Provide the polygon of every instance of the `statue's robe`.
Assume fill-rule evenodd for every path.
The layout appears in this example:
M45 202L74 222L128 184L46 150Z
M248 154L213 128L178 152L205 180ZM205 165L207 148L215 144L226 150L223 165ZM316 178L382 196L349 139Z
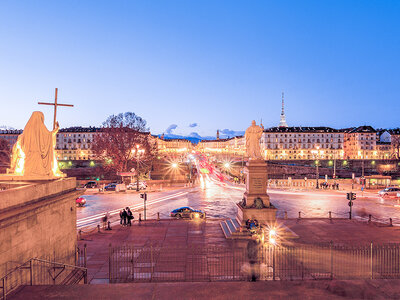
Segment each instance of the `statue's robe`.
M252 125L247 129L245 133L246 143L246 147L247 155L248 155L250 159L262 159L260 143L260 139L262 135L263 131L261 127L254 125Z
M43 112L35 111L27 123L22 134L18 138L21 148L25 155L24 170L24 175L29 176L33 175L46 176L52 176L54 171L52 171L55 162L54 145L55 136L57 129L52 132L47 129L44 123L44 117Z

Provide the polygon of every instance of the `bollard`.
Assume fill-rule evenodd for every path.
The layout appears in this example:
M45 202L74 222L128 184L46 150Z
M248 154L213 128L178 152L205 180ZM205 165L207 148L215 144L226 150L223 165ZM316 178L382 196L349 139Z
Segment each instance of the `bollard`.
M285 219L289 218L287 216L287 211L285 211L284 214L284 219Z
M329 211L329 219L332 220L331 211Z
M111 222L109 220L108 223L107 230L112 230L111 226Z
M299 210L298 214L299 214L298 218L301 219L301 212Z
M139 227L141 225L141 221L142 221L141 217L141 213L139 213L139 217L138 222L139 220Z
M160 221L160 214L161 213L157 212L157 221Z
M393 226L392 222L392 218L389 218L389 222L390 224L388 225L392 227Z
M97 229L99 233L100 231L100 225L97 225Z
M369 214L369 218L368 222L370 223L372 220L372 216L373 215Z

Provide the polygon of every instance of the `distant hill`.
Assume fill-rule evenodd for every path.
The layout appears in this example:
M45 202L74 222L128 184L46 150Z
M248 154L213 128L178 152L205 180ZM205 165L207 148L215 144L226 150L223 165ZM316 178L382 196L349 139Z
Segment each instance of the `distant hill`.
M195 144L197 144L202 140L211 140L216 138L210 136L202 137L196 133L192 133L188 136L186 136L171 134L164 134L164 139L185 139ZM159 134L158 137L160 137L163 135Z

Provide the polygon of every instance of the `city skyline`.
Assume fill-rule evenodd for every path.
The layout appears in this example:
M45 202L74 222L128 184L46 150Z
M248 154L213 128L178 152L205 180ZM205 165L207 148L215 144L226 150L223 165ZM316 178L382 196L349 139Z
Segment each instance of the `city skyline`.
M52 108L37 105L38 101L54 101L54 88L59 88L59 102L75 104L75 108L60 108L58 118L61 126L98 126L111 114L132 111L145 119L152 132L159 134L169 132L185 136L193 132L201 136L215 136L216 130L231 132L242 132L253 119L267 127L278 126L281 108L281 93L285 92L285 105L286 119L289 126L327 126L335 128L370 125L376 128L397 128L400 109L398 84L400 65L396 55L400 50L400 22L396 16L400 10L400 4L394 1L382 3L314 2L298 3L289 1L284 3L255 2L251 5L235 2L172 3L96 2L54 4L50 2L26 3L3 2L0 6L0 18L2 45L0 49L0 78L2 85L0 96L0 124L22 130L32 111L39 110L44 112L47 127L51 128Z

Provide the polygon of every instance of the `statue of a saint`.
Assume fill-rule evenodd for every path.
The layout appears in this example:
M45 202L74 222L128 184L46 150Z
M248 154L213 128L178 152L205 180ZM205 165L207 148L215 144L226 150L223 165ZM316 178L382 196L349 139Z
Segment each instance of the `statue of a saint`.
M53 131L49 131L44 124L44 116L42 112L36 111L32 113L32 114L24 129L22 134L18 136L17 141L13 148L10 172L15 174L27 176L46 176L50 177L61 176L64 174L59 171L55 154L54 148L56 140L56 135L59 128L58 121L56 127Z
M255 121L253 119L252 124L249 128L247 128L245 132L246 144L246 151L248 156L250 160L263 160L263 158L261 154L260 141L261 138L263 133L264 128L261 124L261 127L257 125Z

